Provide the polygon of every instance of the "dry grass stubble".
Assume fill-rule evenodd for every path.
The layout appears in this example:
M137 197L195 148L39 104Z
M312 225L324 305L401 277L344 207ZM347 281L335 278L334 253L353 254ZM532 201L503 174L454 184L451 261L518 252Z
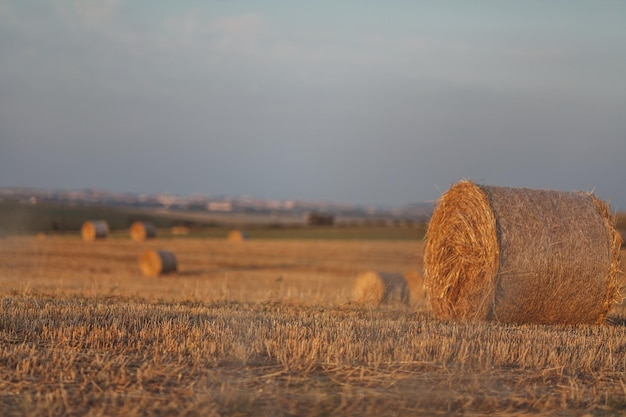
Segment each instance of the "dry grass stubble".
M490 323L452 323L436 320L423 313L394 308L370 310L350 306L329 308L265 303L156 303L125 299L50 298L13 295L0 300L2 349L0 356L0 408L4 415L301 415L416 415L487 414L558 413L567 410L614 413L626 406L626 329L606 326L512 326Z
M166 415L208 416L231 415L321 416L326 415L399 416L426 415L520 415L536 413L552 415L614 415L626 410L626 326L548 326L442 322L425 313L397 305L372 308L348 303L354 273L363 268L404 271L420 262L421 245L411 242L248 242L244 245L229 245L226 241L160 240L143 245L123 240L85 244L79 240L53 237L42 242L32 238L8 238L0 244L0 412L2 416L97 415L155 416ZM145 247L166 247L181 254L181 271L171 278L145 279L138 270L137 257ZM625 323L621 309L618 324Z

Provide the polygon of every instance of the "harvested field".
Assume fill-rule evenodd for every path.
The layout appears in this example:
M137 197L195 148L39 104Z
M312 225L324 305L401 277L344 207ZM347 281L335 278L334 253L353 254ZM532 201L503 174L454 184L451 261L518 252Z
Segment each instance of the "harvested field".
M363 269L401 272L416 264L421 265L421 243L413 241L372 241L362 242L298 240L251 240L242 245L233 245L225 239L152 239L140 245L129 239L102 240L93 245L76 238L53 236L41 242L33 237L9 238L0 243L0 284L4 291L35 291L46 294L76 294L86 296L115 295L162 299L171 301L190 300L206 302L228 300L251 302L282 300L307 304L341 304L350 301L353 277ZM143 278L137 261L146 249L163 249L176 253L178 272L153 280Z
M40 241L33 236L0 240L0 416L96 415L155 416L173 415L206 416L231 415L320 416L511 415L608 416L626 412L626 319L621 304L612 313L614 325L515 325L490 322L464 323L439 320L419 307L401 305L364 306L350 301L354 275L365 269L399 272L421 268L423 244L418 241L315 241L254 239L243 245L231 245L224 239L155 239L139 244L128 239L105 240L86 245L79 237L52 237ZM154 279L142 277L137 261L143 250L165 248L177 254L179 265L177 273Z

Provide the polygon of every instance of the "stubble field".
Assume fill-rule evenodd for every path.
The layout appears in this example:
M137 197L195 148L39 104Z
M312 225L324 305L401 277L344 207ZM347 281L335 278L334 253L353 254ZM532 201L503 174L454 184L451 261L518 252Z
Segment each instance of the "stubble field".
M368 306L351 302L352 283L358 271L372 270L403 273L421 269L423 244L417 240L337 240L253 239L238 244L221 239L195 238L157 239L139 243L121 237L86 244L77 237L49 237L43 240L27 236L0 239L0 416L42 415L185 415L192 416L253 415L296 416L350 415L367 416L452 415L618 415L626 412L626 323L621 305L612 313L614 324L598 326L547 326L444 322L432 317L423 304ZM172 250L178 257L179 273L157 279L141 277L137 259L147 248Z

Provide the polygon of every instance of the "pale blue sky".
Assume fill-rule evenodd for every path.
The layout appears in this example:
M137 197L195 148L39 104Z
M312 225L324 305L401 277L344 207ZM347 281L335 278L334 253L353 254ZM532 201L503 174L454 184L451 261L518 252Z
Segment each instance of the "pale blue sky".
M496 185L592 191L612 202L613 207L626 210L626 163L626 1L474 1L470 2L362 1L280 1L0 0L0 185L57 188L100 188L115 191L254 196L266 198L319 200L391 206L434 199L460 178Z

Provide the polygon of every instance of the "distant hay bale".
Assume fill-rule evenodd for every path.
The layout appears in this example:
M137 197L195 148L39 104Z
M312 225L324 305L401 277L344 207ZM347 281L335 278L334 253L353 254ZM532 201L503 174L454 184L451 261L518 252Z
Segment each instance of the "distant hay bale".
M140 268L144 276L151 277L156 277L173 272L177 271L177 261L176 256L172 252L165 250L147 250L140 256Z
M465 180L452 187L442 196L429 223L424 256L425 282L431 307L435 315L445 319L488 320L516 323L602 323L612 306L620 299L618 280L621 273L619 263L619 238L614 228L608 206L590 193L524 189L479 185Z
M152 223L139 221L135 221L130 228L130 233L131 239L137 241L141 241L152 238L156 237L157 231L156 227Z
M409 288L405 279L401 274L393 273L370 271L365 271L358 274L353 285L353 300L360 303L377 305L382 304L391 304L395 303L408 304L410 295Z
M427 300L426 292L424 284L424 278L422 274L417 270L409 270L404 275L404 279L406 280L408 287L410 296L409 299L411 305L418 306L422 306L426 304L426 298Z
M103 220L93 220L84 222L81 229L82 238L86 241L94 241L98 239L102 239L106 238L109 232L109 227L107 222Z
M240 242L244 241L248 239L248 234L245 232L238 230L233 230L229 232L227 239L231 242Z
M188 227L184 226L173 226L171 229L171 234L173 235L180 236L189 235L190 231L190 230Z

